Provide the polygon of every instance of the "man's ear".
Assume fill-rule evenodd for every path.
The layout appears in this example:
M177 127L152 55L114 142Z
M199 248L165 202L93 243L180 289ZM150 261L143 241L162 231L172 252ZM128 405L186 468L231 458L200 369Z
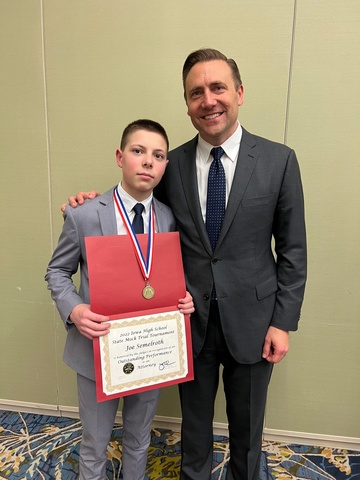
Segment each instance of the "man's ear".
M240 87L239 85L238 94L238 106L241 106L244 102L244 88L242 84Z
M119 149L117 149L116 152L116 162L119 167L122 168L122 151Z

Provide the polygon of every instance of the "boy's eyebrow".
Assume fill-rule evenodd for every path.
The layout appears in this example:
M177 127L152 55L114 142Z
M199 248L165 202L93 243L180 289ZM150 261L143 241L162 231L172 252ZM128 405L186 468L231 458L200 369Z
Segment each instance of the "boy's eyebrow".
M160 153L164 155L166 158L167 154L167 150L166 150L159 148L160 149L156 149L155 148L154 153Z
M138 148L145 149L145 150L149 148L149 147L143 145L138 143L134 143L136 144L129 144L130 148ZM165 153L168 151L160 147L159 148L152 149L157 152L161 152Z
M139 143L134 143L132 144L130 143L128 144L129 148L136 148L143 149L147 149L147 147L146 146Z

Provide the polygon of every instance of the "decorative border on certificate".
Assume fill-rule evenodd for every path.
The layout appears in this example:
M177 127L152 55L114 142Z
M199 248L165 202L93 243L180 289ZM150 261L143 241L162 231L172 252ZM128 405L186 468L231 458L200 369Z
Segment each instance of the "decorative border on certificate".
M177 383L188 375L188 358L185 323L183 315L178 310L174 311L139 316L123 319L112 319L109 334L99 338L102 381L102 390L105 395L124 394L129 391L158 386L166 382Z

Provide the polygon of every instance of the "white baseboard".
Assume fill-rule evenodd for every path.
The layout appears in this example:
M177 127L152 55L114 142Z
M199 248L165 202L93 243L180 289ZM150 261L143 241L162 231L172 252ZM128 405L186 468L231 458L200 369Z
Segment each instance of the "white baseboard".
M31 413L43 415L58 416L62 416L57 405L46 404L27 402L18 401L14 400L0 399L0 410L6 410L25 413Z
M288 431L265 428L264 429L264 440L273 441L281 443L290 444L310 445L351 450L360 451L360 438L301 432ZM53 416L60 416L72 418L79 418L78 408L76 407L25 402L0 399L0 410L7 410ZM153 427L157 428L170 429L179 433L181 426L181 418L160 416L155 416L153 423ZM228 431L227 424L214 422L214 435L228 436ZM121 411L117 413L116 422L122 423Z
M267 440L288 444L309 445L342 449L360 451L360 438L321 434L302 432L288 431L272 429L264 427L264 439Z

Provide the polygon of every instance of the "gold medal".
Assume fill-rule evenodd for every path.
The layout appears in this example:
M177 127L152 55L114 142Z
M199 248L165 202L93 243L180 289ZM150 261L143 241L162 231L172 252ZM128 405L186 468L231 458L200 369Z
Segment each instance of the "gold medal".
M147 283L142 292L142 294L145 299L150 299L154 297L155 291L153 287L147 281Z

